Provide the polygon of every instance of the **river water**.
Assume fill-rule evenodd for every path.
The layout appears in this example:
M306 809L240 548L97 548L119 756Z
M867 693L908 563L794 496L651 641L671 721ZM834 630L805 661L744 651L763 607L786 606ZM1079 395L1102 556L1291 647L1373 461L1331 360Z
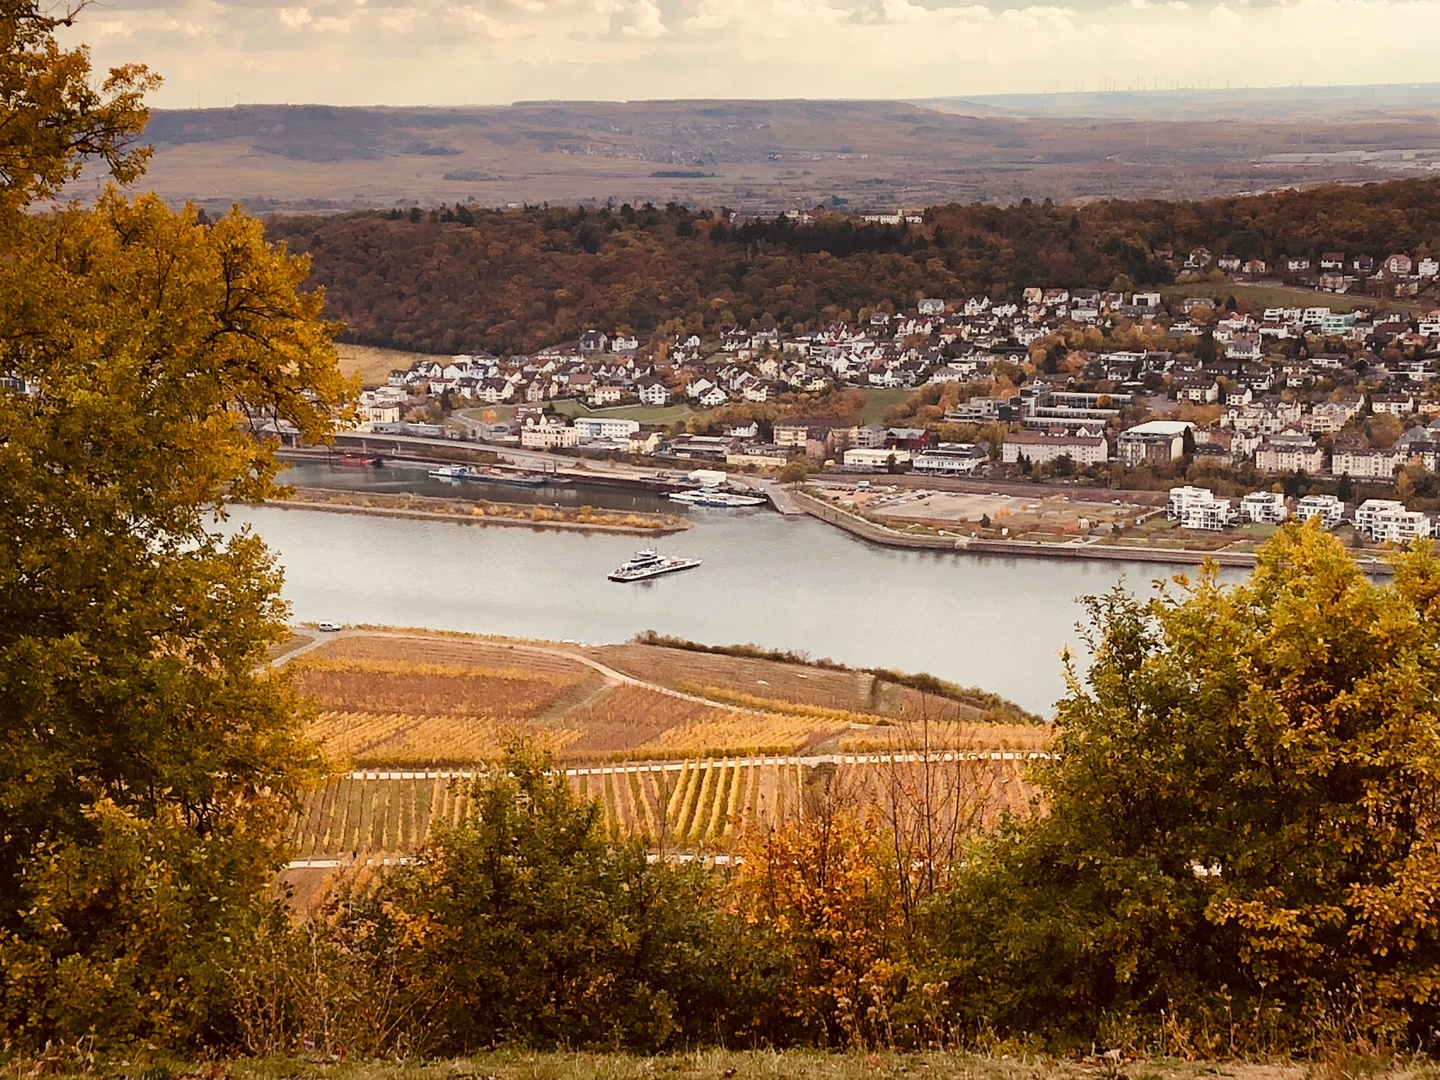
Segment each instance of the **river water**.
M696 570L633 584L609 583L605 575L647 541L638 537L397 519L262 507L235 508L232 521L252 525L276 552L285 570L284 593L297 620L377 623L599 643L620 642L645 629L713 644L752 642L854 664L920 671L990 690L1047 716L1063 689L1060 650L1079 646L1077 597L1106 591L1120 579L1137 591L1172 571L1164 566L915 551L874 546L808 517L784 517L770 510L686 509L641 493L589 488L493 489L431 481L420 471L396 469L362 470L303 465L286 474L286 482L637 509L682 510L695 527L657 543L662 553L703 559Z

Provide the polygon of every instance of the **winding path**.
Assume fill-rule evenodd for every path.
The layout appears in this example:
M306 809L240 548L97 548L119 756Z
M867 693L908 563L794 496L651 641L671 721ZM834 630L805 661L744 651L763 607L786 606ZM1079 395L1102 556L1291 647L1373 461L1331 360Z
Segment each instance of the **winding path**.
M687 693L626 674L571 649L511 642L507 640L476 637L480 643L529 654L570 660L598 672L610 686L629 685L677 699L710 707L733 710L739 708L735 703L715 700ZM353 637L365 637L395 640L410 640L426 636L421 634L376 630L344 629L332 632L318 632L314 641L281 655L271 662L270 668L278 668L333 641ZM785 712L745 706L746 711L778 716L793 715ZM312 632L307 626L303 632Z

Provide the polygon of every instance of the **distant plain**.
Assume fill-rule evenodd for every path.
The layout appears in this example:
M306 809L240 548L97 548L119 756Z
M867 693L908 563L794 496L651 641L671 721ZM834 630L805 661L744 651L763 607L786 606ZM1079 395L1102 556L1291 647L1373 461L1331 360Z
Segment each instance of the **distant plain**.
M872 212L955 201L1082 200L1111 197L1197 198L1340 180L1356 182L1430 173L1440 164L1440 89L1423 87L1251 93L1064 94L966 101L752 101L556 102L468 108L355 108L267 105L156 112L146 135L157 149L146 180L171 202L193 200L214 211L239 201L252 211L329 211L452 204L680 202L757 214L819 205Z

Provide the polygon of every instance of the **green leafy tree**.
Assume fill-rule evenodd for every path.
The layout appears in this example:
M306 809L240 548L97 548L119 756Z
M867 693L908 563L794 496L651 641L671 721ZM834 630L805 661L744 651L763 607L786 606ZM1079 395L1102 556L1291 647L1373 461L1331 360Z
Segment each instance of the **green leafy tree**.
M724 1038L735 1002L746 1000L744 950L723 922L701 876L649 861L645 843L612 844L604 832L599 803L577 797L546 759L518 749L469 790L475 811L463 824L442 833L415 864L391 874L382 899L400 929L400 947L407 958L407 993L433 1006L431 1039L443 1050L458 1051L504 1041L536 1045L614 1045L660 1047L675 1041Z
M325 439L348 400L317 294L300 293L308 266L267 244L259 224L235 212L204 226L193 209L174 212L149 195L131 201L110 190L94 206L30 213L87 159L104 164L118 181L136 177L146 155L129 145L145 121L139 94L154 82L142 68L119 69L93 90L85 50L62 51L53 38L57 23L31 4L0 5L0 35L6 39L0 123L0 468L0 1023L21 1043L73 1036L178 1040L196 1037L221 1009L197 958L214 967L236 936L223 928L265 916L264 893L281 855L280 830L314 757L300 736L301 710L283 678L264 673L268 646L286 634L279 573L259 539L222 523L224 501L272 494L277 467L266 425L288 424L308 439Z
M1287 525L1261 549L1254 576L1237 586L1222 585L1213 566L1148 603L1119 591L1089 601L1095 659L1084 681L1072 668L1058 715L1056 758L1037 772L1049 811L974 847L954 889L935 909L957 1023L1087 1042L1130 1023L1184 1033L1201 1052L1237 1048L1211 1039L1249 1039L1249 1050L1307 1041L1343 1017L1353 1034L1428 1040L1437 1020L1434 990L1440 981L1440 848L1435 828L1440 784L1440 562L1428 543L1397 557L1393 584L1370 582L1335 539L1312 526Z

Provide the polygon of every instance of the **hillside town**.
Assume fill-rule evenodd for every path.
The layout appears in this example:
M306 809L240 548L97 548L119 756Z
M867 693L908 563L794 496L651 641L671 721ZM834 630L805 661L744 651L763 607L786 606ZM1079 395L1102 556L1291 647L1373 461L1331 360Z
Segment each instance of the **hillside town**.
M625 454L722 463L735 470L777 469L798 458L815 466L957 475L998 471L1035 478L1096 477L1118 467L1160 486L1182 468L1390 483L1404 470L1434 474L1440 454L1440 312L1396 308L1264 307L1225 294L1224 286L1185 293L1028 288L1009 300L924 298L905 309L868 311L814 330L784 334L771 327L730 327L712 342L691 334L644 349L633 333L590 330L575 341L526 356L474 354L420 360L364 394L362 428L376 432L473 439L539 450ZM1346 260L1332 252L1316 268L1321 277L1347 267L1420 280L1435 278L1436 259ZM897 402L876 422L862 423L834 408L839 395L893 390ZM1204 265L1210 255L1197 251L1186 260Z

